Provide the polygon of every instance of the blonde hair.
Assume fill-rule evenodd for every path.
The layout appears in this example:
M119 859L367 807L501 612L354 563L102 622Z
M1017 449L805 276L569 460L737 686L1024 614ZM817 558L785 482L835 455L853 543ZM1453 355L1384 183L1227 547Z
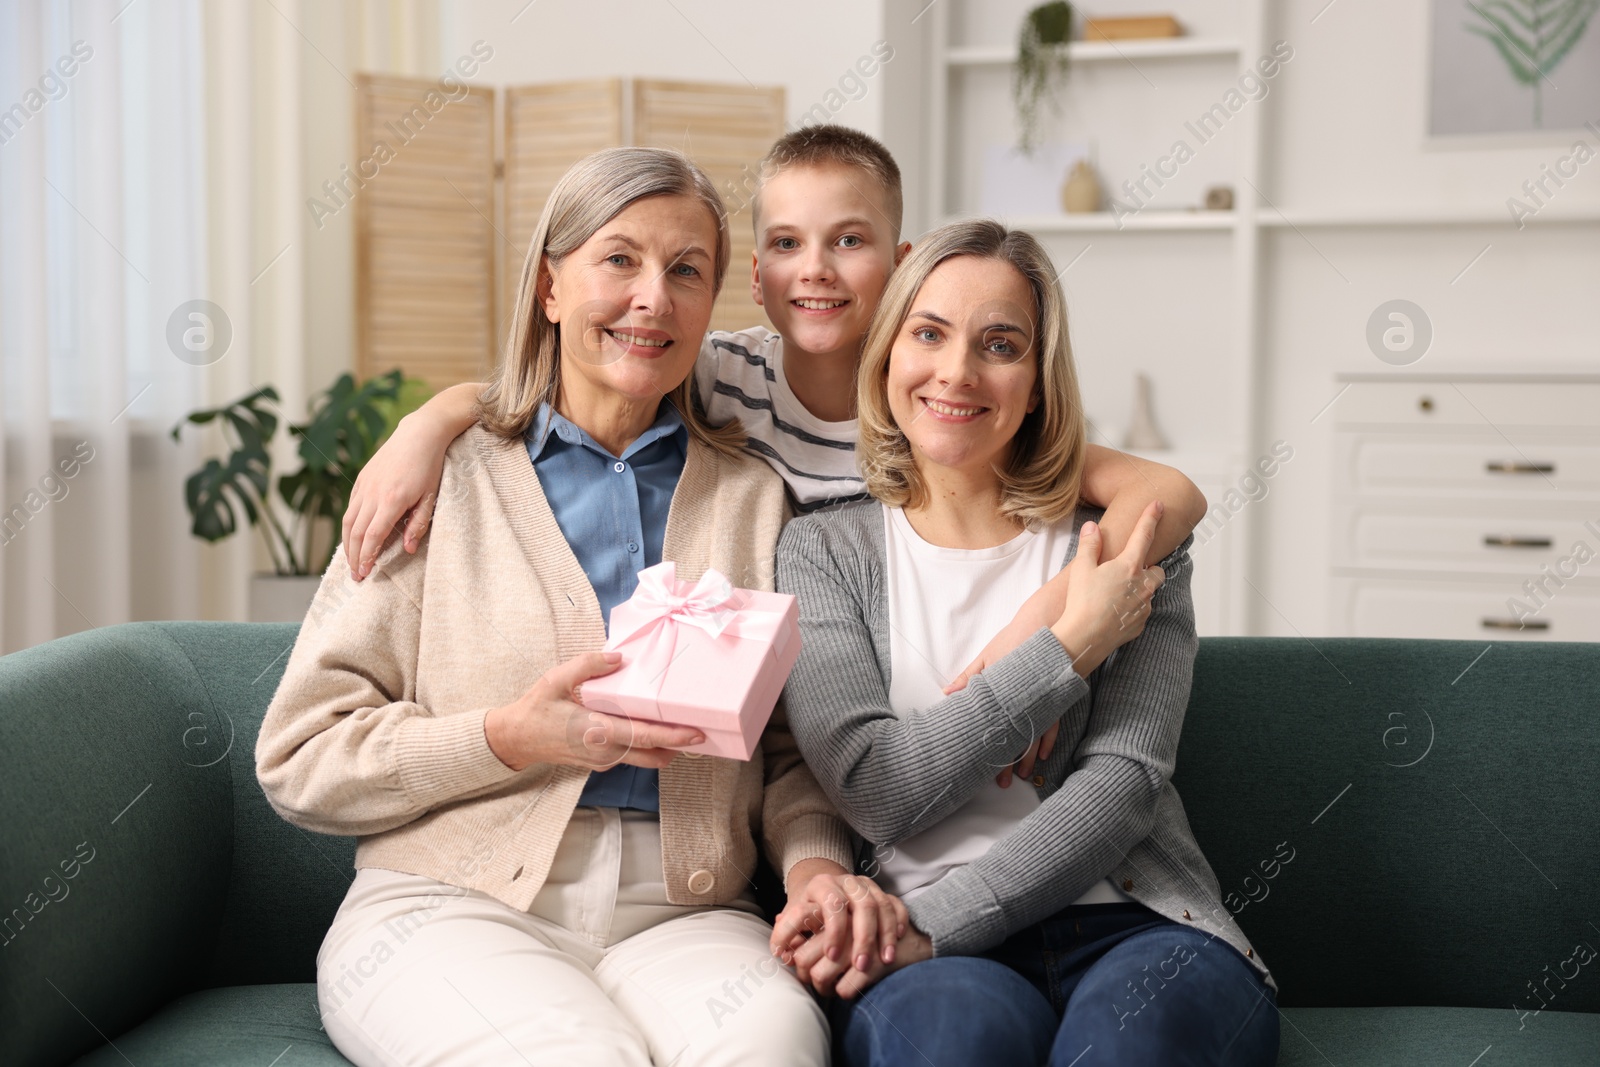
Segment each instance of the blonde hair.
M602 150L577 162L559 179L546 202L529 244L504 357L478 400L478 417L489 431L506 438L521 437L531 425L542 403L554 404L559 389L561 364L560 325L549 320L537 290L542 272L558 269L567 257L631 204L653 196L680 195L695 198L710 212L718 230L714 271L714 293L719 293L731 258L729 229L723 203L710 180L699 167L680 152L660 148L626 147ZM692 372L666 397L677 409L692 437L728 456L739 455L746 438L737 420L719 428L710 427L695 399Z
M988 258L1007 262L1023 276L1033 293L1036 331L1032 349L1038 358L1037 407L1020 422L1005 469L996 469L1002 484L1001 513L1028 526L1057 523L1071 515L1079 500L1086 453L1085 422L1069 338L1066 307L1051 260L1032 234L1008 229L994 220L982 219L952 223L923 236L891 276L865 339L858 381L859 461L871 496L892 507L917 507L926 501L927 489L915 466L909 442L892 417L886 384L891 350L925 281L937 266L959 255Z
M903 219L903 193L901 172L891 153L880 141L855 129L835 124L802 126L779 138L759 164L752 216L753 225L759 225L761 191L772 178L788 169L808 166L817 167L832 164L852 168L866 175L878 184L883 191L886 213L892 228L892 240L898 243Z

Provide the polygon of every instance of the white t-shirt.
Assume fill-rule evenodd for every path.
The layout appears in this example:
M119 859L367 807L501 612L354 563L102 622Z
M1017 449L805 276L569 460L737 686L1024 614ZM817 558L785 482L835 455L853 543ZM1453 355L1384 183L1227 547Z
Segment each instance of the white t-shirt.
M782 368L782 337L762 326L736 332L712 331L705 336L695 368L696 390L710 422L717 426L739 418L748 435L747 449L765 459L785 480L799 512L805 513L826 505L863 497L866 491L855 461L857 421L826 422L813 416L792 392Z
M1075 536L1070 519L1040 530L1026 530L1004 544L992 548L972 550L937 547L920 538L901 509L884 507L887 589L891 636L890 708L896 716L909 716L945 698L941 689L972 661L994 635L1012 621L1026 599L1059 571ZM882 858L877 879L885 889L904 898L912 898L956 868L976 860L1042 803L1032 783L1018 778L1003 790L990 776L967 803L934 826L894 844ZM1121 903L1134 899L1103 878L1073 904Z

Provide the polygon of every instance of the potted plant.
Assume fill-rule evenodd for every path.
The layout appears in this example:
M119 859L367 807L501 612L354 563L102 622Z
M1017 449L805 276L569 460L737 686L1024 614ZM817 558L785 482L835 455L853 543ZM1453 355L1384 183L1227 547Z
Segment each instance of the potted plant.
M396 370L358 384L346 373L313 402L310 420L289 426L289 433L299 439L300 469L276 478L276 496L270 447L280 421L278 392L266 385L222 407L194 411L172 428L171 435L177 442L185 422L199 426L217 421L231 450L225 460L212 456L184 483L193 534L213 544L231 535L239 528L239 513L261 532L274 572L252 577L250 616L253 621L301 621L337 546L339 525L357 474L406 414L421 406L430 394L427 385Z
M1048 96L1055 108L1054 94L1065 79L1068 66L1067 44L1071 34L1072 8L1065 0L1053 0L1030 9L1024 18L1020 34L1013 86L1014 98L1018 116L1019 148L1030 153L1038 141L1040 103Z

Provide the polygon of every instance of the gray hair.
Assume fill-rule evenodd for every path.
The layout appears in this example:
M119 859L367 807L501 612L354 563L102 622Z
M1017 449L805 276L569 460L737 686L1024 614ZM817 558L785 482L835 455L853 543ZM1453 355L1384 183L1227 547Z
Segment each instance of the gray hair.
M541 273L561 266L563 260L634 202L653 196L678 195L693 197L706 206L718 229L713 280L714 292L719 294L731 257L729 228L723 202L707 175L685 155L674 150L642 147L604 149L577 162L560 178L548 198L532 236L523 269L506 350L495 373L478 400L479 418L489 431L511 439L526 433L542 403L554 402L560 377L560 328L548 319L537 291ZM693 373L667 396L674 403L691 434L717 450L735 454L745 440L738 422L719 429L708 428L693 402Z

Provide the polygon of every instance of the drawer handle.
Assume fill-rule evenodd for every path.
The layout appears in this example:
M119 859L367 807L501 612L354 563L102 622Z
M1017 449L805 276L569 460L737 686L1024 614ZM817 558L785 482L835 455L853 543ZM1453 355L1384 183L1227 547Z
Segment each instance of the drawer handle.
M1521 621L1513 619L1503 619L1486 617L1481 620L1482 628L1502 630L1531 630L1546 631L1551 628L1550 620L1533 619Z
M1486 470L1491 473L1532 474L1550 474L1555 472L1555 465L1548 463L1529 463L1502 461L1488 461L1486 465Z
M1553 544L1552 539L1545 537L1516 537L1487 535L1483 538L1486 547L1531 548L1550 548Z

